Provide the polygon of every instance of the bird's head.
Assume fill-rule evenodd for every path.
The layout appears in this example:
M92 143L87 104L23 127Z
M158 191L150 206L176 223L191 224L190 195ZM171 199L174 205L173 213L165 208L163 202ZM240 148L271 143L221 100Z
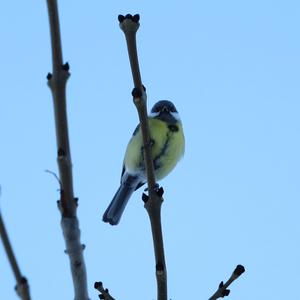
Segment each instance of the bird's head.
M163 100L159 101L152 107L151 112L149 116L153 118L157 118L167 122L170 123L175 123L179 121L180 121L179 115L175 106L171 101L166 100Z

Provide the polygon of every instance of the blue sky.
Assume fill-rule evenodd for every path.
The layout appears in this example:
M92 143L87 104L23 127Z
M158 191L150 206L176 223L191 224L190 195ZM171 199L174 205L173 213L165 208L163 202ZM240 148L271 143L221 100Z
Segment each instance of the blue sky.
M221 280L226 280L238 263L246 266L246 273L232 285L230 299L269 299L278 300L294 298L300 279L300 233L299 220L300 144L299 140L300 52L299 34L300 6L298 1L117 1L105 4L99 1L79 2L59 1L64 59L70 63L72 75L68 83L68 113L74 177L75 195L79 197L78 213L82 232L82 241L86 246L85 255L91 299L98 299L93 287L94 281L102 280L116 299L156 299L156 286L154 272L154 261L149 221L141 200L141 190L134 194L118 227L112 227L102 222L101 217L118 186L124 151L138 119L131 97L132 82L124 38L117 21L117 14L136 13L141 14L141 26L137 36L143 82L147 89L149 107L162 98L175 102L183 121L186 139L186 155L171 175L161 182L165 190L165 201L163 205L163 225L168 272L169 298L174 299L209 299ZM1 136L0 181L2 192L0 205L22 272L28 277L33 299L72 299L73 291L56 202L59 197L57 181L43 170L57 171L52 98L46 83L46 75L51 69L50 41L46 1L35 1L30 4L20 1L7 1L1 4L0 33L2 44L0 51L0 104L0 132ZM13 289L15 282L4 252L0 245L0 299L18 300Z

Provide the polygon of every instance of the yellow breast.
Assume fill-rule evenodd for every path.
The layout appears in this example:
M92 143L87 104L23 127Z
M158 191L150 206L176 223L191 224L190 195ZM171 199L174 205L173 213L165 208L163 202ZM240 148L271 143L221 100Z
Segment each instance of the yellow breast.
M154 163L156 179L159 180L165 177L175 166L180 159L184 152L184 146L185 142L181 123L179 122L173 125L170 125L160 120L152 118L149 118L149 126L151 139L153 143L152 148L152 156ZM143 147L143 143L140 129L136 133L131 139L127 147L124 162L126 169L131 173L137 173L144 172Z

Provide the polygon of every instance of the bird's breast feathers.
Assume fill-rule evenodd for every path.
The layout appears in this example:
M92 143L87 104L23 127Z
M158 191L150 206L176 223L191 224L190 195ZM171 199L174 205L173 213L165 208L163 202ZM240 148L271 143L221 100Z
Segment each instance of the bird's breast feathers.
M154 163L156 179L159 180L166 176L175 166L180 159L184 152L184 137L181 122L178 122L174 124L169 124L156 118L149 118L149 125L152 147L152 156ZM140 128L138 128L128 144L124 160L125 167L128 172L133 174L136 173L145 173L144 161L143 158L143 142Z

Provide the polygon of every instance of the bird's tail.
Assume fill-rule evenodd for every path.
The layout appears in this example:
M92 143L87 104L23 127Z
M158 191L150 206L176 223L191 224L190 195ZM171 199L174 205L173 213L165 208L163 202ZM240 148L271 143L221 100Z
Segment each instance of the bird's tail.
M138 182L136 177L131 176L127 176L126 180L122 181L120 186L108 207L107 208L103 216L103 221L108 223L112 225L117 225L119 222L129 199L134 191L139 187L139 182ZM125 176L123 177L126 177L126 173Z

